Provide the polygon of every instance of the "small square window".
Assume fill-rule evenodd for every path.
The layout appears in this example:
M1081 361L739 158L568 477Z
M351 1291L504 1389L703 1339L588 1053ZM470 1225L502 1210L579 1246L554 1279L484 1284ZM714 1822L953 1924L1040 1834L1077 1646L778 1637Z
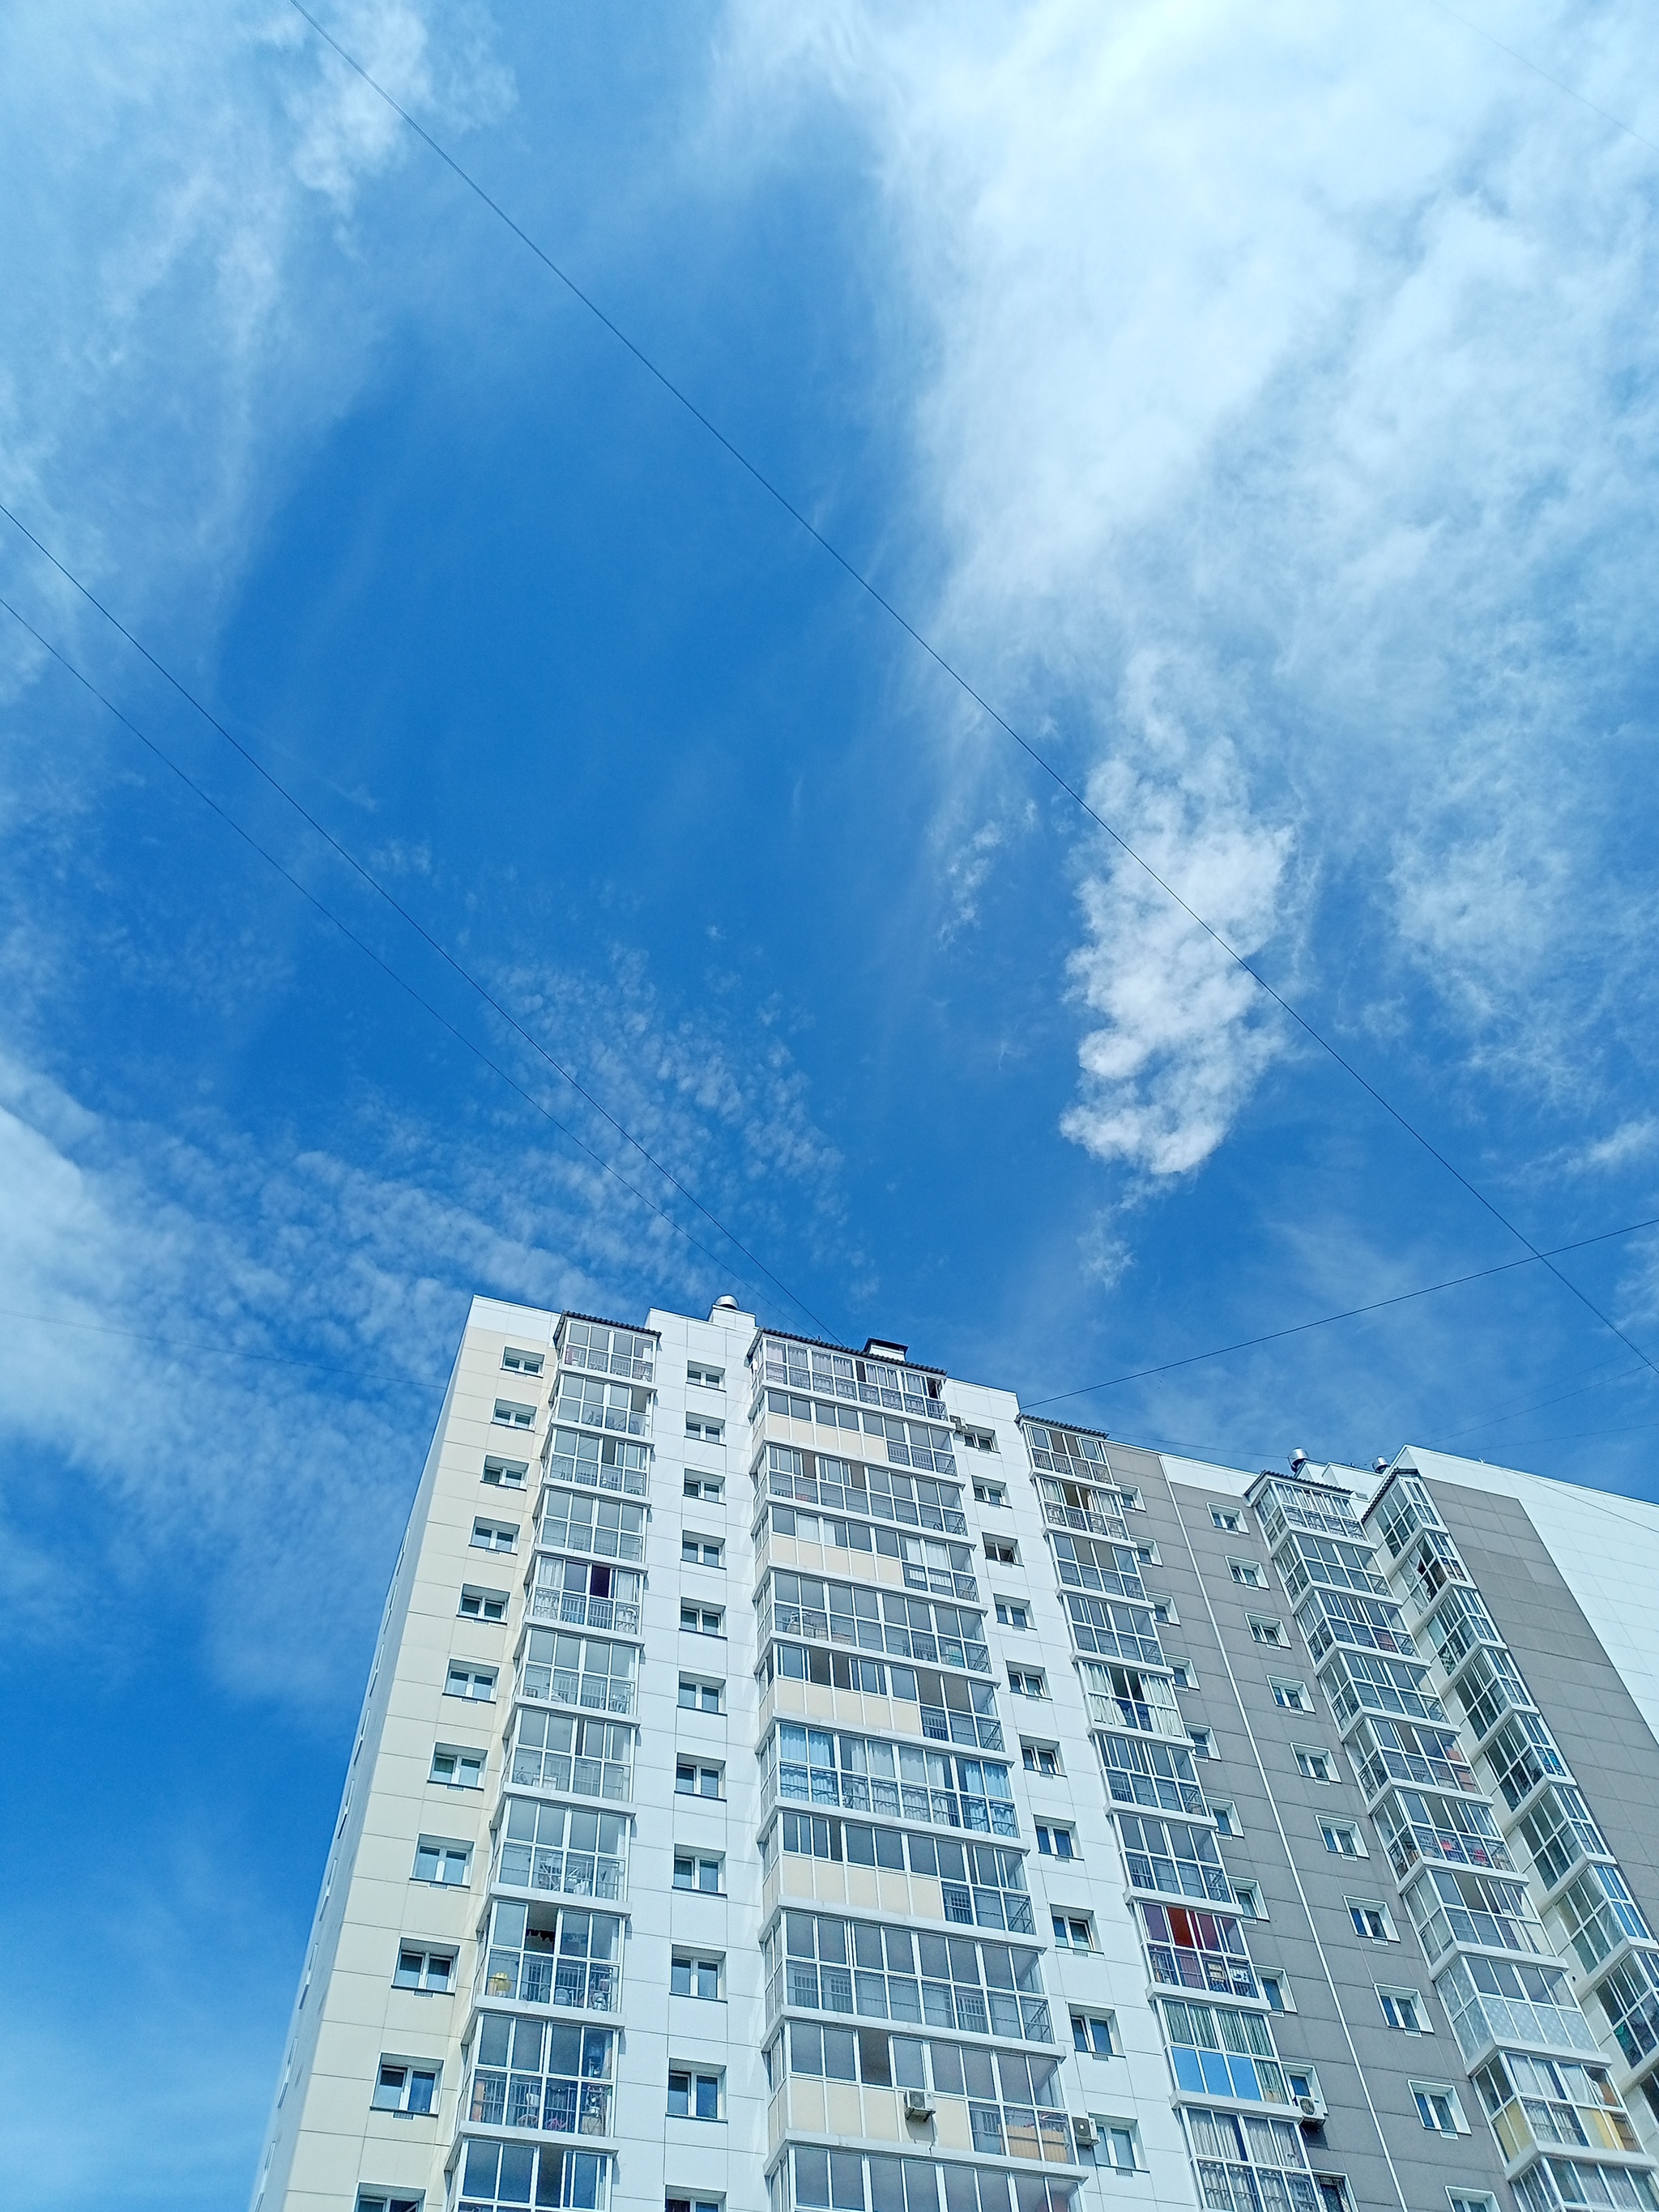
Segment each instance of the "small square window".
M507 1603L507 1593L465 1586L461 1591L458 1611L459 1617L490 1624L498 1624L505 1620Z
M722 1770L720 1766L681 1759L677 1762L675 1784L676 1793L719 1800L722 1796Z
M1034 1743L1021 1740L1022 1763L1025 1771L1052 1778L1059 1778L1063 1771L1058 1750L1055 1747Z
M1282 1621L1273 1619L1252 1617L1249 1621L1250 1631L1254 1640L1258 1644L1271 1648L1282 1649L1286 1647L1287 1640L1285 1626Z
M1426 2017L1419 1993L1414 1990L1379 1988L1377 1993L1383 2016L1389 2027L1409 2034L1419 2035L1431 2032L1431 2026Z
M1263 1569L1257 1561L1232 1559L1228 1561L1230 1573L1232 1582L1243 1587L1258 1589L1266 1588Z
M1291 1681L1272 1679L1270 1684L1275 1705L1284 1710L1303 1712L1312 1711L1311 1698L1305 1685L1299 1681Z
M717 1959L709 1959L676 1953L671 1960L671 1994L717 2001L720 1995L721 1962Z
M716 2197L696 2197L669 2195L665 2198L665 2212L724 2212L724 2199Z
M1094 2164L1120 2173L1132 2173L1146 2170L1139 2151L1138 2129L1134 2123L1122 2120L1092 2118L1095 2138Z
M1246 1526L1243 1510L1231 1507L1224 1507L1212 1504L1209 1509L1212 1523L1215 1528L1231 1533L1242 1533Z
M356 2200L356 2212L422 2212L423 2193L409 2194L406 2191L392 2191L381 2189L360 2189Z
M1122 1508L1127 1511L1146 1511L1146 1505L1144 1495L1139 1487L1119 1486L1117 1492Z
M718 1503L723 1497L725 1486L723 1478L689 1472L684 1474L683 1487L684 1497Z
M1074 2012L1070 2015L1074 2049L1079 2054L1106 2057L1115 2056L1112 2022L1109 2015L1090 2015Z
M1167 1595L1154 1595L1150 1597L1155 1620L1160 1626L1179 1625L1179 1615L1174 1600Z
M957 1432L961 1441L967 1448L983 1452L995 1452L998 1447L994 1431L969 1426L964 1424L958 1428Z
M528 1468L526 1462L501 1458L492 1455L486 1458L483 1463L482 1480L485 1486L509 1489L521 1489L525 1487Z
M458 1662L450 1662L443 1694L480 1702L493 1701L496 1679L496 1670L476 1668Z
M1355 1858L1369 1856L1358 1826L1352 1823L1322 1820L1318 1824L1326 1850L1337 1855Z
M685 1533L682 1538L682 1563L717 1569L721 1566L723 1559L723 1545L720 1542Z
M1261 1972L1259 1978L1263 1995L1273 2010L1278 2013L1289 2013L1296 2009L1288 1979L1279 1972Z
M1024 1631L1030 1628L1029 1609L1024 1603L999 1597L994 1600L995 1618L998 1623L1005 1627Z
M1014 1694L1033 1698L1042 1698L1048 1696L1045 1677L1040 1670L1010 1668L1008 1677L1011 1692Z
M482 1789L485 1754L481 1752L438 1747L434 1749L429 1778L433 1783L453 1788Z
M1207 1727L1188 1729L1188 1741L1194 1757L1208 1759L1216 1757L1212 1733Z
M1398 1941L1391 1918L1384 1906L1376 1900L1348 1899L1345 1901L1354 1931L1364 1940L1382 1942Z
M502 1370L531 1376L539 1376L544 1370L545 1355L542 1352L518 1350L510 1347L503 1351L501 1363Z
M1040 1855L1052 1856L1062 1861L1071 1861L1079 1856L1076 1847L1075 1832L1069 1826L1051 1823L1036 1825L1036 1834Z
M1313 1747L1291 1746L1299 1772L1304 1778L1320 1784L1328 1784L1334 1783L1337 1776L1334 1756L1328 1750Z
M1190 1690L1197 1687L1197 1674L1189 1659L1181 1657L1170 1660L1171 1680L1176 1689Z
M1211 1801L1210 1810L1215 1820L1218 1834L1237 1838L1242 1832L1234 1803L1225 1801Z
M1242 1915L1257 1920L1266 1920L1268 1917L1265 1903L1259 1885L1253 1881L1234 1883L1234 1891Z
M683 1632L717 1637L723 1633L723 1613L721 1609L683 1602L680 1610L680 1626Z
M437 2087L441 2069L432 2063L401 2061L382 2058L372 2100L374 2109L415 2117L431 2117L437 2110Z
M722 2078L718 2072L703 2072L671 2068L668 2077L668 2117L717 2122L720 2118Z
M1018 1546L1011 1540L989 1536L986 1536L983 1540L984 1553L987 1559L994 1563L1009 1565L1018 1565Z
M672 1881L676 1889L713 1894L723 1894L722 1875L723 1862L720 1858L677 1853L673 1860Z
M418 1842L413 1880L440 1886L465 1887L469 1883L471 1849L468 1845L423 1838Z
M492 1418L495 1423L521 1430L530 1430L534 1426L535 1411L533 1406L497 1398L495 1402Z
M1495 2201L1489 2194L1474 2194L1448 2189L1450 2212L1497 2212Z
M1468 2132L1455 2093L1449 2084L1412 2082L1408 2085L1425 2130L1448 2135Z
M685 1422L685 1434L688 1439L718 1444L723 1440L724 1422L714 1418L687 1413Z
M1097 1948L1091 1919L1086 1915L1066 1913L1056 1911L1050 1914L1054 1942L1058 1946L1076 1950L1091 1951Z
M1155 1541L1143 1541L1136 1544L1134 1547L1137 1559L1140 1564L1155 1565L1162 1564L1160 1552Z
M474 1522L471 1541L471 1547L490 1552L511 1553L516 1547L517 1524L504 1524L480 1519Z
M704 1364L693 1362L687 1364L687 1382L701 1388L720 1389L724 1388L724 1370Z
M422 1947L401 1946L392 1981L397 1988L427 1993L450 1994L454 1990L455 1953L448 1950L430 1950Z
M680 1709L716 1714L721 1712L723 1685L681 1675L678 1683L678 1705Z
M999 1482L982 1481L976 1479L973 1485L974 1498L977 1503L997 1508L1006 1508L1007 1502L1006 1486Z

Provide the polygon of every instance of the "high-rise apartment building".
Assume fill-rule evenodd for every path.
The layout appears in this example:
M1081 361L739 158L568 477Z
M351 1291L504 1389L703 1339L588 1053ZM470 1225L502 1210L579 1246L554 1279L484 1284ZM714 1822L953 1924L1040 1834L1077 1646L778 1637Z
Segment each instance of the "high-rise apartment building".
M255 2212L1097 2212L1103 2205L1295 2212L1534 2212L1588 2205L1659 2209L1659 1510L1463 1461L1407 1451L1391 1466L1241 1472L1180 1460L1023 1413L1011 1392L952 1379L886 1341L841 1348L768 1329L726 1299L704 1320L654 1310L640 1325L475 1302L392 1581L294 2016Z

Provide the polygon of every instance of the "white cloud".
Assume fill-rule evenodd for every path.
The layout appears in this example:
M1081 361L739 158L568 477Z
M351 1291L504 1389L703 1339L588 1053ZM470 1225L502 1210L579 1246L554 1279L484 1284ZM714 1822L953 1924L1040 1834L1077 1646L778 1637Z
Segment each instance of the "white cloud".
M1659 228L1646 188L1651 155L1442 14L1211 4L906 6L733 0L721 96L767 143L849 115L862 131L882 220L865 227L909 350L889 372L912 429L916 569L935 563L929 629L984 690L1066 762L1083 752L1123 834L1150 841L1215 925L1357 1028L1404 991L1432 993L1459 1057L1529 1095L1580 1109L1613 1079L1590 1039L1610 1030L1646 1057L1653 1027L1648 841L1628 839L1629 810L1651 817L1641 684L1656 559L1652 458L1659 347L1647 305ZM1115 859L1085 843L1079 863L1085 937L1070 972L1096 1027L1081 1042L1081 1094L1064 1125L1074 1139L1152 1176L1182 1173L1214 1151L1283 1042L1261 1006ZM1505 20L1505 35L1642 130L1655 32L1637 11L1596 16L1539 4ZM952 786L975 772L952 714L939 741ZM985 732L978 773L1004 778L1000 739ZM1157 669L1158 714L1139 703L1146 668ZM1293 850L1307 878L1284 896Z

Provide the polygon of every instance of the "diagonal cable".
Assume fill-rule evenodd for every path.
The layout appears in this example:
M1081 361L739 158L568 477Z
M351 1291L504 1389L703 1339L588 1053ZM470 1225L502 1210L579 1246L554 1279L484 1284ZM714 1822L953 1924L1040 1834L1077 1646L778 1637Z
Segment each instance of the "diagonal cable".
M1337 1063L1378 1105L1656 1377L1659 1365L1579 1288L1398 1109L1139 854L1060 771L787 496L468 171L298 0L289 2L321 40L376 94L457 178L730 457L910 639L919 649L1092 821L1120 850L1174 902L1314 1044Z

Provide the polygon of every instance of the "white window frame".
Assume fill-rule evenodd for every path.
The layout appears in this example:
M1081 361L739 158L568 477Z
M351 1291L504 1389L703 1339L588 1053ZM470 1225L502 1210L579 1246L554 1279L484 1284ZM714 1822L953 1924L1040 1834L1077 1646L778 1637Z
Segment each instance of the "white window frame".
M1407 2085L1425 2132L1459 2136L1469 2134L1470 2130L1455 2086L1449 2082L1409 2079ZM1423 2117L1422 2100L1443 2099L1449 2106L1453 2123L1451 2129L1440 2127L1437 2118L1431 2122Z
M725 1478L697 1470L686 1470L683 1479L683 1496L712 1503L724 1501Z
M712 1637L724 1637L724 1608L683 1600L681 1604L680 1629L682 1633L695 1633ZM696 1617L688 1620L688 1613Z
M543 1352L529 1352L515 1347L509 1346L503 1349L501 1358L501 1370L539 1378L544 1371L546 1354Z
M1333 1786L1341 1777L1336 1754L1326 1747L1293 1743L1290 1747L1300 1777L1322 1787ZM1302 1763L1304 1759L1310 1761L1323 1760L1329 1770L1322 1775L1304 1767Z
M1097 1954L1101 1948L1093 1913L1086 1911L1074 1911L1050 1905L1051 1936L1056 1948L1082 1952L1087 1954ZM1078 1940L1073 1930L1080 1924L1086 1931L1084 1940ZM1054 1923L1063 1921L1066 1931L1063 1936Z
M681 1564L696 1565L714 1571L725 1571L725 1540L721 1539L706 1535L696 1531L682 1529ZM688 1544L694 1546L698 1555L695 1558L688 1557L685 1547ZM703 1555L708 1550L714 1550L715 1557L712 1561Z
M474 1747L440 1743L434 1747L428 1779L428 1786L439 1786L455 1790L483 1790L489 1753ZM442 1775L438 1771L440 1760L453 1761L455 1778Z
M519 1402L498 1397L494 1401L492 1425L503 1425L522 1433L534 1431L537 1408L532 1405L526 1406Z
M671 1996L679 1996L691 2002L724 2002L726 1994L726 1960L723 1954L710 1954L681 1945L676 1945L671 1955ZM673 1989L673 1972L679 1967L690 1968L693 1981L699 1978L701 1970L713 1969L716 1986L712 1995L695 1987L681 1991Z
M1191 1660L1184 1656L1171 1656L1168 1661L1174 1686L1178 1690L1193 1690L1198 1686L1199 1677Z
M1237 1839L1243 1832L1238 1819L1236 1803L1232 1801L1209 1800L1210 1811L1215 1820L1218 1835Z
M1068 2009L1073 2035L1073 2056L1103 2059L1121 2056L1121 2045L1117 2033L1115 2013L1105 2009L1091 2010ZM1094 2034L1095 2027L1104 2029L1106 2049L1097 2048ZM1085 2029L1085 2045L1079 2046L1076 2030L1080 2024Z
M1180 1624L1180 1615L1175 1601L1172 1596L1164 1594L1154 1594L1149 1591L1146 1597L1152 1608L1155 1620L1160 1626L1173 1626Z
M382 2052L379 2057L371 2099L371 2110L409 2119L437 2119L440 2115L442 2095L442 2061L422 2057L415 2057L395 2052ZM418 2111L412 2110L408 2102L417 2080L429 2077L432 2082L431 2104ZM394 2102L383 2100L384 2075L390 2070L401 2070L404 2079Z
M1351 1929L1360 1940L1374 1942L1396 1942L1400 1941L1398 1928L1385 1902L1380 1899L1344 1896L1345 1909L1349 1914ZM1380 1917L1384 1933L1380 1938L1361 1930L1354 1923L1353 1916L1356 1911L1364 1914L1375 1913Z
M1022 1768L1045 1780L1064 1778L1066 1771L1058 1742L1029 1740L1022 1737L1019 1741ZM1052 1771L1042 1766L1041 1762L1045 1754L1053 1760Z
M1253 1640L1262 1648L1285 1650L1291 1648L1289 1635L1283 1620L1273 1617L1254 1615L1247 1617Z
M1435 2032L1420 1990L1401 1985L1378 1985L1375 1986L1386 2024L1391 2030L1414 2036L1430 2035ZM1402 2001L1409 2004L1416 2025L1408 2025L1405 2020L1389 2017L1390 2004L1398 2011Z
M683 1756L677 1753L674 1795L689 1796L699 1802L725 1802L725 1768L723 1763L703 1759L695 1754ZM682 1775L692 1776L695 1787L681 1789ZM712 1791L702 1786L711 1775L716 1785Z
M726 2068L711 2065L708 2062L677 2061L670 2059L668 2068L668 2094L672 2094L672 2078L676 2075L685 2075L690 2085L688 2094L688 2111L684 2114L666 2113L669 2120L683 2119L691 2124L708 2125L726 2122ZM709 2081L714 2081L716 2110L713 2114L700 2113L695 2110L698 2084Z
M1070 1823L1048 1820L1033 1824L1036 1832L1039 1856L1049 1856L1057 1865L1076 1863L1081 1860L1075 1828ZM1054 1848L1053 1838L1063 1834L1071 1847L1064 1854Z
M1281 1969L1270 1967L1264 1972L1258 1969L1258 1978L1265 1995L1269 1984L1278 1990L1279 2001L1276 2003L1269 1997L1267 2001L1273 2014L1293 2014L1297 2009L1292 1988L1288 1977Z
M495 1702L499 1670L494 1667L479 1666L469 1662L453 1660L448 1663L443 1694L471 1704ZM467 1687L457 1688L455 1680L459 1676L465 1677ZM473 1686L480 1682L487 1686L481 1694Z
M1155 1540L1135 1543L1134 1548L1138 1560L1144 1565L1163 1565L1160 1550Z
M1258 1923L1266 1923L1269 1917L1267 1905L1259 1884L1253 1880L1232 1884L1242 1917Z
M1145 2173L1148 2169L1142 2147L1139 2123L1129 2118L1089 2114L1096 2135L1095 2165L1115 2173ZM1119 2157L1117 2146L1127 2141L1130 2163L1125 2165Z
M455 1995L457 1988L458 1947L453 1944L430 1943L422 1938L412 1942L399 1940L392 1986L407 1993L425 1996ZM429 1983L426 1978L434 1959L447 1962L448 1976L442 1984ZM401 1979L404 1957L417 1957L421 1963L415 1980Z
M493 1454L485 1456L480 1480L484 1486L509 1490L523 1490L527 1484L528 1462L506 1459Z
M1312 1693L1305 1681L1269 1675L1267 1678L1275 1708L1283 1711L1308 1714L1315 1710Z
M472 1584L463 1584L458 1602L458 1617L483 1626L501 1626L505 1625L511 1592L496 1589L487 1589ZM483 1609L489 1605L500 1605L500 1614L492 1615ZM468 1610L468 1600L477 1601L473 1609Z
M726 1713L724 1681L681 1673L678 1676L677 1689L677 1710L719 1716ZM694 1702L687 1705L682 1694L689 1686L697 1693ZM704 1693L714 1692L716 1702L712 1708L703 1703Z
M1011 1538L986 1534L983 1538L984 1555L988 1561L1000 1565L1017 1566L1020 1564L1017 1542Z
M683 1893L723 1896L726 1894L724 1880L726 1863L724 1854L677 1849L673 1851L671 1887ZM710 1867L714 1869L716 1887L706 1888L702 1879L703 1870ZM676 1878L682 1865L690 1869L691 1881L683 1884Z
M1239 1506L1224 1506L1211 1502L1208 1508L1212 1527L1221 1532L1231 1534L1249 1533L1249 1521L1243 1508Z
M725 1420L688 1412L685 1418L685 1436L688 1440L718 1445L724 1444Z
M1046 1700L1048 1695L1046 1674L1041 1668L1010 1668L1008 1670L1010 1693L1034 1700ZM1033 1688L1027 1686L1034 1683L1036 1686Z
M511 1556L516 1553L519 1525L491 1522L480 1517L475 1519L470 1547L498 1556ZM494 1540L500 1537L507 1538L505 1544Z
M417 1837L414 1870L410 1879L429 1887L447 1889L465 1889L470 1887L473 1845L458 1839L422 1833ZM418 1870L422 1853L437 1857L441 1871L435 1875L423 1875ZM454 1881L447 1880L441 1870L456 1856L461 1860L463 1870L461 1879Z
M973 1491L975 1502L998 1510L1008 1510L1008 1499L1006 1482L976 1480L973 1483Z
M1237 1587L1261 1590L1267 1588L1264 1568L1259 1560L1229 1557L1227 1561L1231 1580Z
M686 1377L689 1386L725 1391L725 1369L708 1366L699 1361L688 1361Z
M997 1625L1013 1632L1030 1632L1031 1626L1030 1601L993 1595L994 1614ZM1018 1620L1012 1617L1017 1613L1023 1617Z
M1194 1757L1210 1759L1218 1757L1214 1747L1213 1730L1207 1727L1188 1729L1188 1741Z
M1368 1858L1370 1854L1364 1836L1358 1823L1352 1820L1321 1817L1316 1823L1326 1850L1332 1855L1352 1860Z

